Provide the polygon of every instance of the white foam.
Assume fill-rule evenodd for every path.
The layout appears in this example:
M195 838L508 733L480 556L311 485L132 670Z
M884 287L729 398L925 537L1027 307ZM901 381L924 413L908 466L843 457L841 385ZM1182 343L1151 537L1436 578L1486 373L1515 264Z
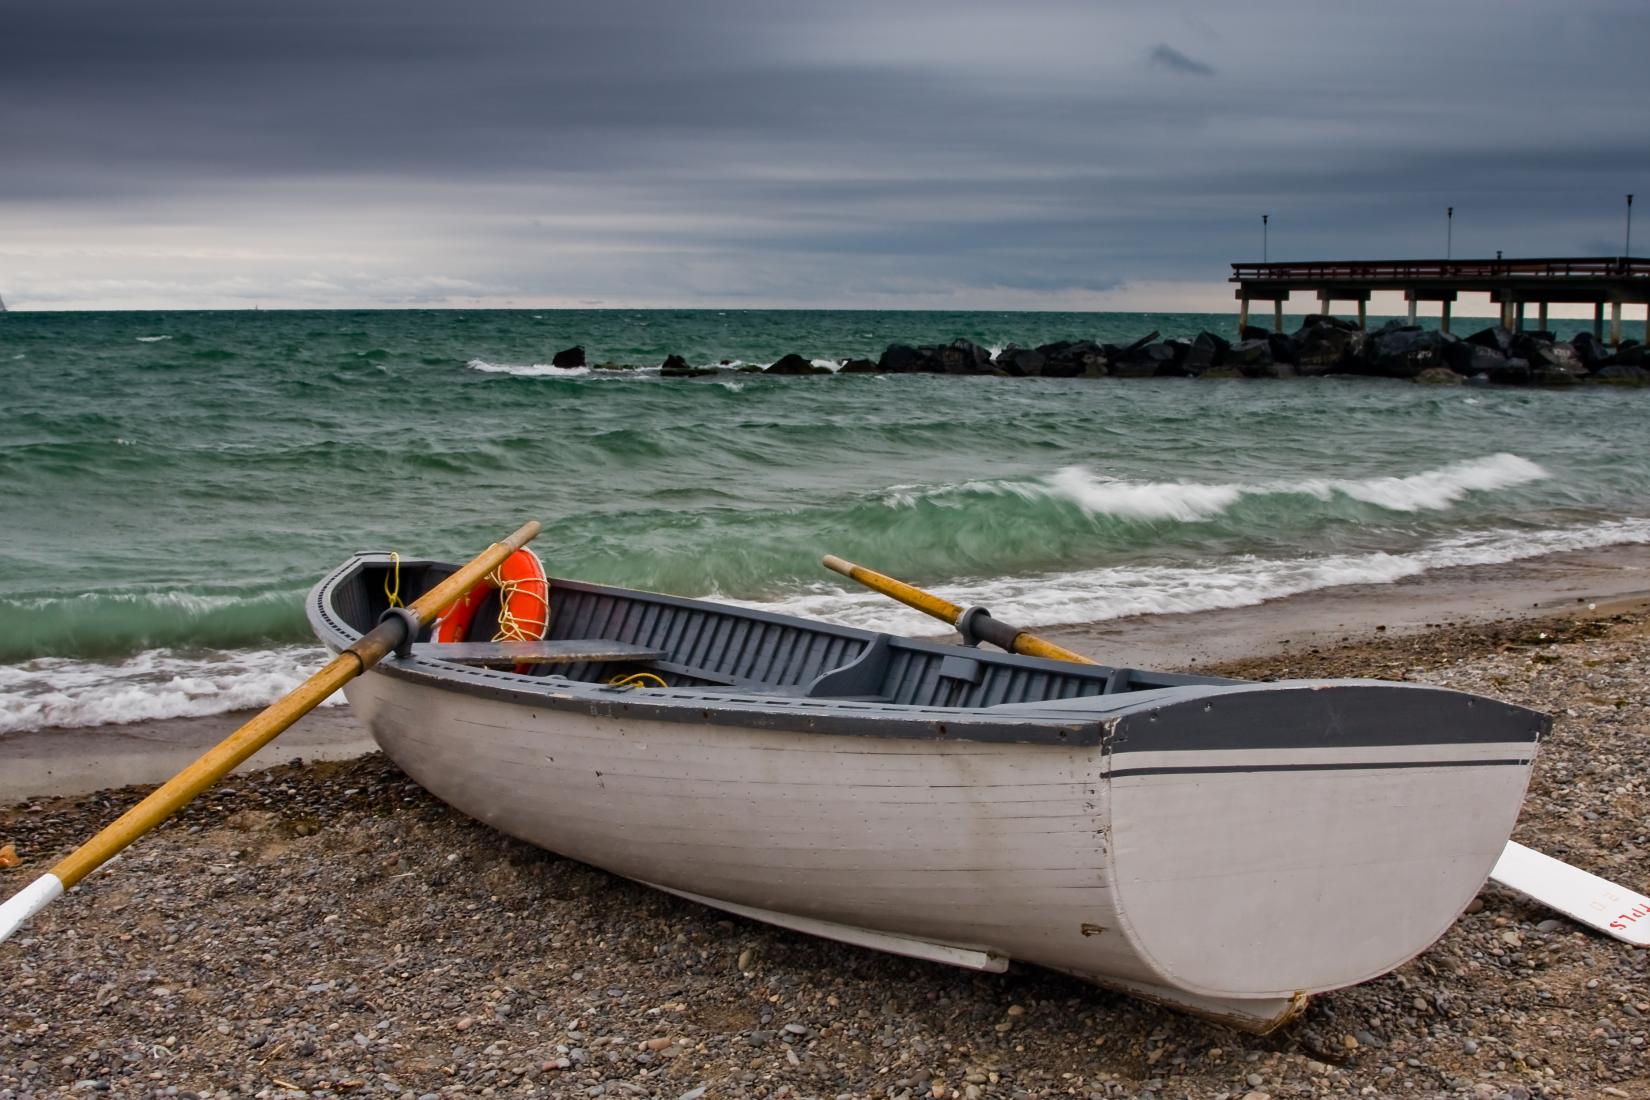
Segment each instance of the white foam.
M907 507L919 499L940 503L957 494L1017 495L1025 499L1053 498L1068 501L1089 514L1139 520L1205 521L1219 515L1245 498L1280 495L1308 495L1327 502L1338 495L1393 511L1446 510L1471 492L1490 492L1548 478L1551 474L1535 462L1504 452L1458 462L1407 476L1385 476L1363 479L1326 479L1280 480L1239 483L1160 482L1136 481L1095 474L1084 466L1067 466L1037 481L977 481L937 487L898 485L885 490L885 504Z
M50 727L123 724L147 720L209 715L268 705L292 690L325 662L328 653L320 646L290 646L272 650L192 652L186 655L170 649L150 650L122 660L105 662L70 658L40 658L19 664L0 665L0 735ZM334 694L323 706L343 703L342 694Z
M580 377L589 375L592 369L588 366L570 367L563 368L548 364L497 364L477 358L468 361L466 365L470 369L487 373L500 373L526 377Z
M993 579L936 586L934 592L958 604L989 606L1000 619L1025 626L1105 620L1139 614L1175 613L1250 606L1279 598L1342 585L1390 583L1436 569L1500 563L1565 551L1650 541L1650 518L1632 518L1593 525L1535 531L1490 530L1447 537L1405 553L1378 552L1280 560L1249 557L1218 563L1181 566L1125 565L1043 576ZM794 596L763 603L732 601L763 610L816 617L850 626L906 634L938 633L935 621L871 591L822 583Z
M137 342L151 343L170 340L171 336L163 334L159 335L147 336L141 336L135 337Z

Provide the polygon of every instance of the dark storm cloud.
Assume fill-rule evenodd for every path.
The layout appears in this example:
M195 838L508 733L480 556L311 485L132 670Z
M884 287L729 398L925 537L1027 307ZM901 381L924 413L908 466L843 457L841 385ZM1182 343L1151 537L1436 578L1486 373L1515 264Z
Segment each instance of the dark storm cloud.
M1149 55L1151 64L1189 75L1208 76L1214 75L1215 70L1212 66L1196 60L1165 44L1159 44L1152 49Z
M1270 212L1274 258L1438 252L1443 206L1456 205L1456 251L1581 252L1613 239L1621 191L1644 190L1650 155L1636 139L1650 76L1636 54L1650 27L1650 10L1638 3L1391 5L1376 11L1273 0L1241 10L1051 2L1022 5L710 2L253 3L60 1L12 5L0 43L0 287L16 292L16 270L84 292L89 267L58 253L121 244L136 254L98 261L98 279L162 262L150 254L186 237L192 256L172 261L177 282L239 279L225 293L335 288L371 296L375 280L416 293L530 294L662 300L753 296L807 302L851 288L1097 292L1129 279L1218 283L1228 262L1258 252L1260 212Z

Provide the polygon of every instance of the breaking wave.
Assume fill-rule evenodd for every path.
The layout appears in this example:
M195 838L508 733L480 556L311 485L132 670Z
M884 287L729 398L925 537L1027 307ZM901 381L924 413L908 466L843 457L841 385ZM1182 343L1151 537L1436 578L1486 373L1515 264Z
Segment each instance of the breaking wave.
M592 373L589 366L569 367L558 367L548 364L497 364L476 358L468 361L466 365L469 369L486 373L500 373L523 377L549 377L568 378L588 376Z
M1360 584L1387 584L1438 569L1503 563L1567 551L1650 542L1650 518L1636 518L1593 525L1538 531L1491 530L1445 537L1408 553L1378 552L1281 559L1251 557L1180 566L1132 564L1048 575L993 579L933 586L936 593L959 604L988 606L999 618L1027 627L1106 620L1144 614L1178 613L1242 607L1327 588ZM762 610L815 617L859 628L918 635L939 633L936 620L894 604L878 593L821 583L800 594L766 602L730 601Z
M291 691L324 662L327 653L318 644L263 650L188 652L157 648L114 663L64 658L44 658L13 665L0 665L0 735L53 727L85 727L214 714L265 706ZM334 695L324 705L342 703L342 695Z
M1247 498L1299 495L1327 502L1339 496L1393 512L1442 511L1472 492L1489 492L1546 479L1550 475L1538 463L1504 452L1458 462L1407 476L1386 476L1361 479L1312 479L1214 484L1190 482L1143 482L1100 476L1081 466L1067 466L1039 481L978 481L929 489L901 485L888 491L887 503L902 507L923 499L938 501L953 495L1014 495L1026 500L1052 499L1070 502L1089 515L1135 520L1193 522L1215 518Z

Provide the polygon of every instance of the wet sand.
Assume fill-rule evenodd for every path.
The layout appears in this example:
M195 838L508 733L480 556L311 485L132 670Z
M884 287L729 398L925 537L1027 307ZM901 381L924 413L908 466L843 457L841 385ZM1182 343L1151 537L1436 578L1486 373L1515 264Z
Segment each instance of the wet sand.
M1040 628L1042 635L1105 663L1144 668L1197 669L1215 662L1322 647L1367 634L1405 635L1440 626L1558 614L1602 615L1650 604L1650 546L1629 546L1568 553L1510 563L1436 571L1393 584L1344 586L1237 609L1149 616ZM247 711L200 718L169 719L89 728L58 728L0 737L0 804L32 796L74 794L103 788L164 781L254 713ZM346 705L319 709L248 762L242 773L291 760L345 760L373 750L373 741L353 720Z

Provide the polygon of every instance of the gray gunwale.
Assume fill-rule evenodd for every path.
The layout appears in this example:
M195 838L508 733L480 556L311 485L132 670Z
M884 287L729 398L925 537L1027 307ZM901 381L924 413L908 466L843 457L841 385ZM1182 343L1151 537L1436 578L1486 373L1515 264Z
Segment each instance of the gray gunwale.
M1195 675L1151 673L1160 688L979 708L955 708L766 693L740 688L673 687L664 689L627 689L553 676L533 676L433 659L422 645L405 657L387 657L373 673L540 710L572 711L619 721L687 722L789 732L902 739L1001 742L1067 747L1099 747L1106 753L1283 748L1343 748L1534 742L1551 726L1547 717L1516 706L1426 685L1366 680L1247 682ZM305 608L315 633L330 650L340 650L361 636L333 608L333 594L368 565L387 560L387 555L359 553L314 585ZM678 597L556 579L554 586L727 615L741 615L871 643L875 632ZM1052 671L1070 671L1065 662L978 650L945 643L898 638L897 644L914 650ZM1321 720L1277 724L1278 692L1293 692L1303 715ZM1219 722L1194 718L1219 707ZM1528 763L1508 757L1507 765Z

